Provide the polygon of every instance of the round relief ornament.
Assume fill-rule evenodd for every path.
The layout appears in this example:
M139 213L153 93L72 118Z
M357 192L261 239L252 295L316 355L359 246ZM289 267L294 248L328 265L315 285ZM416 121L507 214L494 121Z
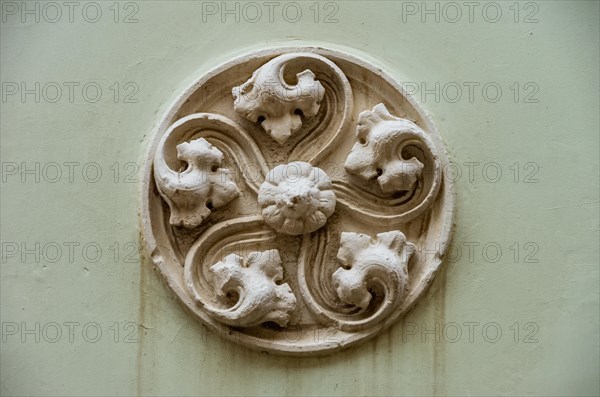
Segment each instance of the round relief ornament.
M265 352L302 355L331 353L367 340L394 323L420 299L441 265L450 240L454 202L452 181L444 171L448 162L439 132L429 117L395 80L365 61L338 51L302 47L264 50L234 59L206 74L177 98L159 123L147 157L142 192L141 229L149 257L178 299L205 325L233 341Z

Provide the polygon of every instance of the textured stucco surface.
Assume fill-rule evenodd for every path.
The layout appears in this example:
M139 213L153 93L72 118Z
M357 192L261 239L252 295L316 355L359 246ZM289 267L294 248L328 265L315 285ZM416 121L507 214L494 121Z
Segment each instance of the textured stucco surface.
M1 25L1 82L29 84L56 82L63 86L63 97L54 104L43 98L8 96L1 103L1 152L3 164L40 164L40 180L4 169L1 194L3 256L1 266L1 395L201 394L206 395L430 395L434 394L473 395L597 395L599 391L599 276L598 269L599 131L599 7L597 1L538 2L537 23L514 23L510 2L500 4L504 15L498 23L486 22L477 11L472 24L465 15L457 24L403 14L402 2L338 2L337 23L315 23L311 3L299 3L304 15L297 23L287 22L277 7L272 24L265 15L256 23L207 15L203 22L203 2L139 1L138 23L115 23L111 2L99 2L104 16L96 23L86 22L76 8L72 24L66 14L57 23L21 21L20 16L6 15ZM360 347L331 357L299 359L269 356L244 349L207 332L184 311L148 264L127 256L138 239L139 184L126 179L143 157L155 122L173 97L204 72L229 58L256 48L285 45L323 45L366 57L399 80L433 86L455 82L463 87L463 98L452 104L450 91L438 101L429 94L422 105L432 113L450 153L463 172L455 185L458 198L454 244L463 251L447 264L423 299L406 318L380 337ZM515 104L513 83L535 82L537 103L524 103L524 90ZM82 97L81 86L92 81L103 87L103 97L91 104ZM495 104L484 99L480 88L491 81L503 88L502 96ZM96 162L103 172L99 182L89 183L81 176L82 166ZM486 340L481 329L494 322L503 330L496 344ZM138 87L137 103L123 103L123 85L131 81ZM83 338L82 326L96 322L103 333L94 344L94 328ZM141 325L133 343L125 343L129 321ZM65 82L79 82L72 104L66 97ZM50 184L55 174L47 165L53 162L62 165L62 177ZM82 254L82 247L92 242L103 249L96 263L93 248ZM495 183L495 168L482 175L483 165L493 162L503 173ZM55 344L46 341L56 336L49 323L60 324L63 334ZM41 254L7 254L17 244ZM471 102L464 82L479 82ZM66 322L79 323L70 342ZM54 262L53 243L62 246L62 255ZM71 182L66 161L78 164ZM115 102L113 83L121 83L121 97ZM437 323L440 342L423 330L434 330ZM523 343L527 335L538 327L532 343ZM477 323L471 341L466 323ZM488 328L487 339L495 339L495 329ZM320 20L330 11L321 4ZM469 181L469 162L476 168ZM114 322L119 322L120 335L115 335ZM514 324L521 330L515 343ZM75 244L72 258L66 245ZM495 261L497 245L503 252ZM120 172L115 183L115 163Z

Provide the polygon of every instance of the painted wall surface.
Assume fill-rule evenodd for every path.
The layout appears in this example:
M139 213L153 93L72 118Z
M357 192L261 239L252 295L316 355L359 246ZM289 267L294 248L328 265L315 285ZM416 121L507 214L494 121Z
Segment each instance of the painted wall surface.
M599 395L599 382L599 3L594 1L476 2L471 6L463 3L370 1L221 3L188 1L78 2L74 4L3 1L1 31L1 211L1 395L8 395L490 395ZM444 268L419 304L396 327L362 346L331 357L291 359L252 352L207 332L185 312L148 263L140 263L137 214L142 161L154 125L167 104L193 80L228 58L256 49L289 44L322 45L366 57L406 84L435 120L448 147L456 177L457 211L453 248Z

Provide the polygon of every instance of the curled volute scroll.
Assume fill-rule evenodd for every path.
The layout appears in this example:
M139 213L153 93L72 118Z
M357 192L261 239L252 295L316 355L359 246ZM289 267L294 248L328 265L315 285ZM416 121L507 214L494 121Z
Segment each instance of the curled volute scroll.
M333 274L333 282L337 295L342 302L361 309L356 314L368 308L377 294L382 295L382 301L375 314L368 316L363 320L358 321L348 320L340 320L339 325L345 329L360 329L380 321L401 302L405 295L408 284L408 275L407 264L414 250L414 245L406 240L405 235L399 231L380 233L374 237L363 234L347 232L342 233L339 250L337 256L341 265Z
M179 170L170 167L166 159L165 145L175 138L171 133L179 126L175 124L160 143L154 161L155 166L154 171L157 187L161 195L170 207L170 224L191 228L199 226L213 209L224 206L239 195L239 189L230 176L230 170L222 168L223 158L223 153L204 138L200 138L177 144L177 159L183 163Z
M211 267L215 286L220 291L219 296L225 299L234 296L235 305L225 310L213 310L215 315L224 323L236 326L247 326L258 325L268 321L272 321L282 327L288 324L290 317L290 312L296 307L296 299L288 284L281 284L283 273L280 256L278 250L269 250L260 252L251 252L247 259L231 253L221 261Z
M371 110L360 112L356 133L356 141L345 161L344 165L353 186L341 181L337 181L336 188L341 204L350 209L353 215L368 223L390 225L409 221L423 214L430 206L436 198L442 183L442 164L439 150L426 132L412 121L392 115L383 103L379 103ZM372 205L381 201L384 205Z
M425 132L414 123L405 119L391 115L384 104L378 104L373 109L362 112L359 116L357 131L358 142L354 145L345 163L345 168L349 173L357 176L365 182L375 180L384 194L390 194L414 189L416 183L423 179L424 164L409 152L410 145L415 145L424 152L433 165L432 185L439 187L439 163L437 151Z
M306 161L314 165L323 160L343 137L342 134L349 125L353 106L353 98L351 86L343 71L333 62L327 58L313 53L290 53L274 58L257 69L248 80L232 89L234 110L243 117L260 125L262 129L277 142L279 147L285 143L292 141L293 146L288 156L288 160Z
M427 288L440 264L449 240L453 203L452 186L442 170L447 160L436 129L427 116L398 85L377 68L345 54L318 48L300 48L259 52L224 65L197 83L175 104L160 127L148 169L142 214L144 233L153 260L176 294L203 322L230 339L269 352L301 355L336 351L374 336L408 310ZM420 254L420 244L435 244L432 258ZM332 340L320 340L325 335L338 335ZM291 330L300 334L289 338Z
M282 144L298 131L302 125L301 116L312 117L318 113L325 91L321 82L315 80L315 75L309 68L295 74L295 84L291 84L286 81L285 68L290 61L300 61L294 54L275 58L255 71L250 79L242 85L233 88L232 93L235 99L234 104L234 109L248 119L254 122L259 122L263 128L273 139Z

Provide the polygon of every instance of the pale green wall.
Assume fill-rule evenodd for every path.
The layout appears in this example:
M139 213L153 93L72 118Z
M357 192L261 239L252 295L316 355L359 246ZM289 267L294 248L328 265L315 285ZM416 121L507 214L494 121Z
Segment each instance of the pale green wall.
M478 7L471 24L466 14L458 23L421 21L419 15L403 18L401 2L338 2L337 23L314 23L310 2L300 3L304 14L297 24L286 22L278 7L272 24L265 15L259 22L222 23L217 15L202 21L202 2L140 1L135 24L114 23L111 2L99 2L104 14L98 23L88 23L81 16L82 1L71 24L65 14L57 23L20 21L20 16L5 14L1 27L2 83L96 82L104 89L101 101L88 104L77 87L73 103L68 102L66 87L58 103L14 95L1 102L2 161L5 166L2 185L2 297L1 395L174 394L232 395L494 394L599 395L599 275L598 271L599 129L599 7L596 1L538 1L537 23L521 23L524 16L535 9L521 2L520 24L513 21L512 2L500 2L503 15L498 23L485 22ZM463 248L461 259L449 262L419 305L401 322L379 338L351 351L325 358L289 359L255 353L206 333L179 305L149 267L127 262L128 242L138 242L137 215L139 184L124 182L128 162L141 162L153 124L164 107L193 78L230 57L259 47L304 43L321 45L367 55L399 80L428 83L498 82L504 93L498 103L487 103L477 88L473 104L465 97L456 103L427 97L424 106L433 114L454 161L461 165L463 176L456 184L457 206L455 244ZM49 183L55 171L47 167L38 184L30 174L24 184L11 168L12 163L78 163L72 183L65 166L59 182ZM457 322L464 332L456 343L433 341L434 336L407 335L413 326L431 328ZM467 162L497 163L504 173L497 183L485 181L478 166L472 182L468 180ZM109 88L116 82L135 82L139 103L116 103ZM515 82L537 84L536 103L515 103L510 86ZM95 161L104 172L99 183L87 183L81 176L82 165ZM96 321L104 332L97 344L84 340L80 328ZM497 343L486 342L481 333L484 323L499 323L503 333ZM502 247L502 257L494 264L484 258L481 247L490 241ZM96 264L80 252L83 244L96 242L104 251ZM11 256L9 250L22 243L35 250L35 242L40 242L41 259L32 254ZM141 324L137 343L123 343L126 322ZM537 324L536 343L524 343L527 322ZM538 164L537 183L523 183L533 168L523 169L526 163ZM51 322L60 323L64 333L56 344L43 340L55 337ZM39 343L23 332L22 322L31 329L39 322ZM53 264L52 242L63 246L62 256ZM524 256L538 246L537 263L524 263ZM64 322L79 322L71 343ZM471 343L464 322L479 322ZM510 166L517 161L522 169L516 184ZM111 164L119 162L120 181L115 183ZM470 260L465 243L480 243ZM120 321L121 332L116 343L111 325ZM78 243L71 262L65 243ZM511 325L520 323L519 342L515 343ZM515 264L514 243L519 243L520 256ZM454 338L453 329L447 327L447 338ZM121 248L115 259L114 243Z

